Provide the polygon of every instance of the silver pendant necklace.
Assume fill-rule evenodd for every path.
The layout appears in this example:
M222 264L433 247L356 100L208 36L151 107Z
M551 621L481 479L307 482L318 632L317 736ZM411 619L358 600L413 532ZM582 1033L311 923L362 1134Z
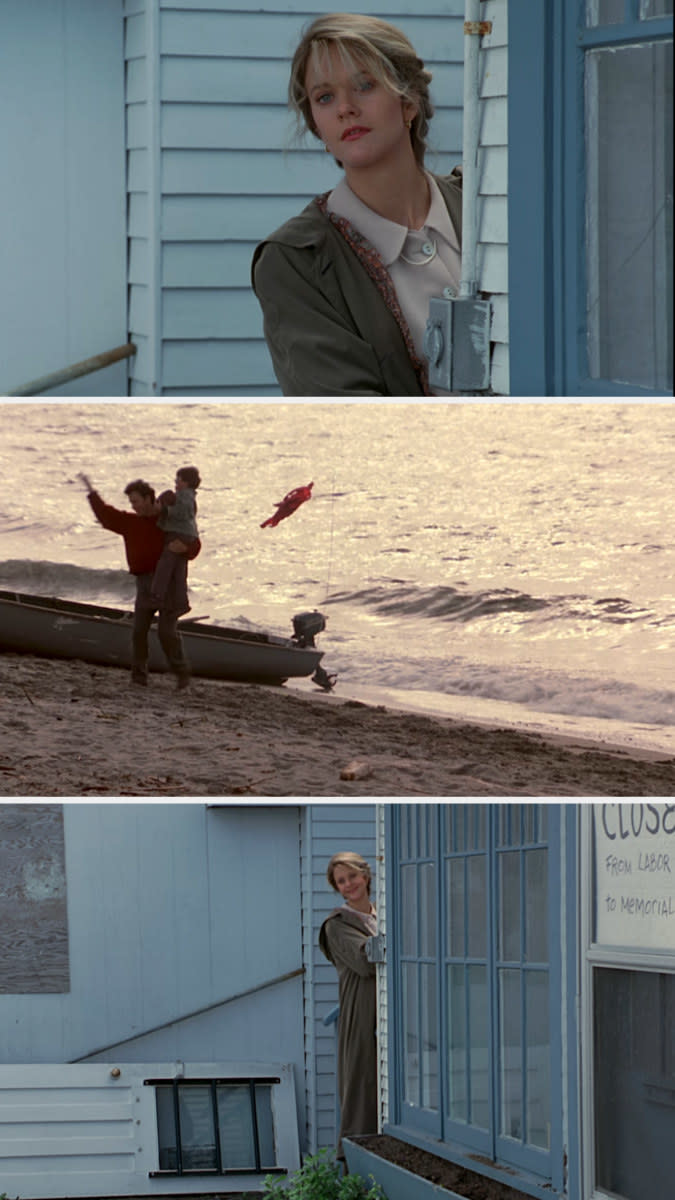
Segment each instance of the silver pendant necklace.
M425 257L413 259L405 255L402 250L399 256L402 260L410 265L417 266L425 265L434 259L437 253L437 245L434 237L428 237L420 248Z

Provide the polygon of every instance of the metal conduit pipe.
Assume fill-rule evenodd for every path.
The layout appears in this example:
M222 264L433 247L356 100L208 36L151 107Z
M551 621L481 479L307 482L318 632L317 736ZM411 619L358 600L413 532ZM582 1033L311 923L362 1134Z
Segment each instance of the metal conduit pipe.
M217 1000L197 1009L178 1015L156 1025L135 1032L125 1037L120 1038L109 1044L91 1050L79 1057L69 1060L71 1064L84 1063L93 1057L117 1049L121 1046L187 1021L199 1016L204 1015L224 1006L295 978L304 975L306 967L302 966L251 987L245 990Z
M459 292L460 297L474 297L477 291L477 249L478 231L477 208L478 186L478 154L480 115L479 96L480 7L482 0L465 0L463 98L463 177L461 274Z
M133 357L137 351L136 345L132 343L126 343L113 349L91 357L33 380L7 393L9 397L41 395L48 391L85 375L95 372L123 359Z

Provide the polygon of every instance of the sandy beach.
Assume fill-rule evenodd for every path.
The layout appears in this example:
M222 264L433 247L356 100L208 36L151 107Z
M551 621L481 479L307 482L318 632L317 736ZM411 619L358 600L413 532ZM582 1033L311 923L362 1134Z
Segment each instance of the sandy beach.
M178 693L170 676L152 675L148 689L130 686L128 671L70 660L54 660L7 653L0 655L0 796L127 796L444 797L501 796L675 796L675 759L664 754L619 748L424 715L343 698L337 694L195 679L189 689ZM355 779L340 778L345 768L354 761L367 764L367 776Z

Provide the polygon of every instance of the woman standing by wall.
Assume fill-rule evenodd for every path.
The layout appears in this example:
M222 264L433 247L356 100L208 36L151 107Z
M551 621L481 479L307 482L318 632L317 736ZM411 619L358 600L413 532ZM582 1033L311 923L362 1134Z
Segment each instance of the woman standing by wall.
M263 310L265 335L279 382L285 395L429 395L428 367L423 344L430 297L457 294L461 271L461 173L436 177L424 168L427 134L433 110L429 94L430 74L405 35L396 27L375 17L339 13L318 18L306 29L292 61L288 100L300 124L320 140L344 170L344 177L332 191L316 198L301 213L272 234L256 249L253 262L253 286Z
M346 851L333 855L327 869L327 881L343 898L345 903L331 912L320 929L319 942L322 952L337 968L339 979L338 1061L338 1088L341 1110L338 1157L343 1158L342 1136L377 1133L376 968L366 957L366 941L377 932L376 911L370 899L371 873L368 863L355 852Z

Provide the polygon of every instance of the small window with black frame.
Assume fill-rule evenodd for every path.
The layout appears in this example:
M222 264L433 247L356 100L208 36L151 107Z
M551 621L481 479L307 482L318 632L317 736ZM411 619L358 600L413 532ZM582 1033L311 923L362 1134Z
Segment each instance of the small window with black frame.
M272 1088L281 1081L277 1078L207 1079L145 1080L146 1084L154 1086L156 1098L159 1156L159 1170L152 1176L205 1174L214 1175L285 1172L285 1168L279 1167L276 1156Z

